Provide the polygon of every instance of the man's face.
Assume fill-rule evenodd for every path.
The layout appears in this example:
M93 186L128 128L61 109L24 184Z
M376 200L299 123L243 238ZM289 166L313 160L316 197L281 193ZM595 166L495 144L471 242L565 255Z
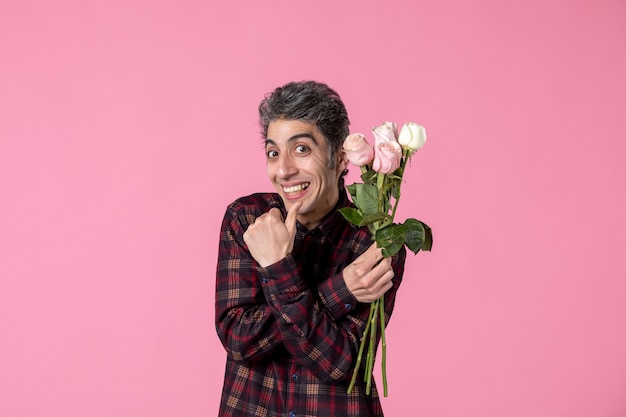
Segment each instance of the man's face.
M333 209L338 200L338 184L342 171L346 168L347 162L345 155L341 150L333 169L328 168L328 143L315 124L297 120L278 119L269 123L265 145L268 177L281 197L288 212L294 203L299 201L303 203L296 218L300 223L309 229L318 225L323 217Z

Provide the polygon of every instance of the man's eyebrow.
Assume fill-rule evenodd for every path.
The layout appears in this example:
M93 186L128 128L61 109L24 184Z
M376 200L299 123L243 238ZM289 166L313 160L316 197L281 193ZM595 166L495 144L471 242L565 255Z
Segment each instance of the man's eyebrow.
M317 146L318 143L316 139L312 134L306 133L302 132L304 133L298 133L290 137L287 141L288 142L292 142L301 138L307 138L311 139ZM265 146L270 145L275 145L276 143L270 138L266 138L265 141Z

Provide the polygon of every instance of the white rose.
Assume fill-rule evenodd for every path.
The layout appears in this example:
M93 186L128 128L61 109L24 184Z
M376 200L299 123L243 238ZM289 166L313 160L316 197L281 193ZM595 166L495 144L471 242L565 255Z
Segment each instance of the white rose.
M425 128L422 126L412 122L404 124L400 132L398 139L399 144L414 151L419 149L423 147L426 141L426 135Z

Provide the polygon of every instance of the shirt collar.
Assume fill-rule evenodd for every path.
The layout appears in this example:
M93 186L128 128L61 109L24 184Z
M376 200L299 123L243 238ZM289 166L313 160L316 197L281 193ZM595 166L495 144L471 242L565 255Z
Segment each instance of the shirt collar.
M337 203L333 209L324 217L319 225L305 232L306 233L314 233L315 230L319 230L323 234L332 242L337 243L340 239L340 235L342 234L346 224L352 227L357 228L347 221L340 212L339 209L345 207L354 207L348 198L345 188L341 187L339 191L339 198ZM303 226L299 225L300 230L304 230Z

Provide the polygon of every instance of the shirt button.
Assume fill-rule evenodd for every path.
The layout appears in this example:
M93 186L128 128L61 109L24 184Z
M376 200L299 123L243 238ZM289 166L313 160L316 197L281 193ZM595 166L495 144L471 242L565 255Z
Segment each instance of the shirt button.
M344 304L344 308L347 310L351 310L352 309L352 305L350 304Z
M266 284L268 282L267 278L263 278L261 279L262 283Z
M289 411L288 415L290 416L288 417L296 417L296 413L293 411Z
M299 380L299 375L295 373L292 376L292 380L297 381Z

